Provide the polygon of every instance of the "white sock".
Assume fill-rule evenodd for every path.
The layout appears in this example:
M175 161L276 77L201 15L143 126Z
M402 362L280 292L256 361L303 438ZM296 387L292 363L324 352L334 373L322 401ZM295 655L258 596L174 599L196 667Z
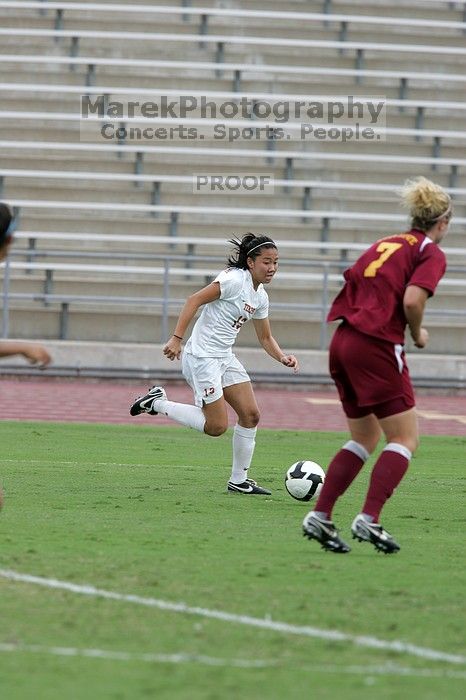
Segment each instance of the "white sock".
M403 445L398 443L391 442L386 444L383 450L393 451L401 455L410 461L412 457L412 453L407 447Z
M203 433L206 420L203 411L199 407L192 405L179 403L163 399L156 399L153 403L154 410L165 415L183 425L197 430Z
M236 484L242 483L246 480L254 451L255 445L255 439L257 428L246 428L236 424L234 428L232 441L233 449L233 461L231 477L231 481Z
M324 521L328 521L328 513L323 511L312 511L312 514L316 515L319 519Z
M375 521L375 518L372 516L365 513L360 513L361 516L366 522L371 523Z
M365 462L370 457L369 453L364 446L357 442L352 440L351 440L344 444L342 449L346 449L346 450L350 451L361 459Z

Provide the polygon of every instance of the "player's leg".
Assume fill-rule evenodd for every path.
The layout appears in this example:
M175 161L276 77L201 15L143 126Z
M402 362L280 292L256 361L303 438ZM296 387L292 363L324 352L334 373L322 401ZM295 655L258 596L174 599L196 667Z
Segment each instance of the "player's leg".
M394 443L402 445L408 449L411 453L415 452L419 445L419 433L417 412L414 407L400 413L382 418L378 419L385 436L387 444Z
M414 407L398 414L378 419L386 439L386 445L374 466L366 499L362 511L373 518L376 523L384 505L404 476L408 468L411 457L419 444L417 415Z
M250 381L244 381L228 386L224 386L223 391L225 400L232 408L238 416L238 425L247 429L256 429L260 419L260 414L259 410Z
M219 362L216 358L198 358L188 353L183 353L182 368L184 377L193 390L195 405L181 403L168 400L165 391L162 387L153 387L145 396L141 397L134 402L130 410L132 416L144 412L154 415L161 413L181 424L212 436L222 435L228 429L228 419L226 406L223 395Z
M228 418L226 402L223 396L209 403L203 402L202 411L205 417L204 432L208 435L215 437L223 435L228 428Z
M360 395L364 380L360 376L359 362L369 351L366 345L368 340L344 325L337 329L332 339L329 350L329 370L338 392L347 421L351 437L334 456L327 469L325 481L314 510L318 516L326 520L331 520L332 511L336 501L344 493L363 467L365 462L376 446L381 434L381 430L377 420L369 408L361 408Z
M418 446L418 425L416 411L414 407L396 414L378 418L386 439L386 445L373 467L367 494L361 513L356 517L352 524L353 536L360 540L369 541L379 550L385 553L397 552L400 548L391 535L379 523L380 514L385 504L401 481L408 469L412 454Z
M205 432L206 417L201 407L195 405L185 404L168 400L164 387L154 386L144 395L137 398L133 403L130 409L130 415L135 416L144 413L154 416L162 414L183 425L197 430L201 432Z
M366 498L361 512L354 520L352 526L353 536L371 542L378 550L390 553L398 551L400 548L393 538L378 522L383 507L403 478L408 468L413 453L417 448L419 440L418 424L413 390L402 346L386 347L384 351L386 358L396 358L396 363L392 361L391 367L386 363L385 376L397 390L396 394L373 408L385 436L386 445L373 468Z
M314 511L321 518L331 520L333 508L338 498L344 494L363 467L365 462L374 450L381 435L381 429L376 418L372 413L358 418L347 418L348 425L351 437L334 456L328 467L324 484L317 501Z
M381 434L379 423L373 413L357 418L347 418L348 425L351 437L336 454L328 466L324 483L314 509L305 516L303 523L304 534L310 539L315 539L320 542L324 549L338 553L345 553L350 551L350 547L340 538L332 520L332 512L337 499L345 492L361 470L365 462L376 446Z
M271 492L259 486L247 477L254 453L257 427L260 418L260 414L250 381L240 381L239 383L231 384L223 388L225 400L233 409L238 417L238 422L234 427L232 441L232 470L228 485L228 490L246 493L267 495Z
M341 325L333 336L329 351L329 363L330 373L335 384L346 415L351 437L334 456L327 469L325 480L314 510L310 511L303 520L304 535L311 539L316 539L324 549L338 553L350 552L350 547L339 537L338 532L332 520L332 511L337 500L346 490L359 473L369 455L375 448L380 436L381 431L375 416L367 409L359 408L358 391L348 370L352 363L347 361L348 354L353 352L353 343L358 343L359 337L354 338L351 329Z

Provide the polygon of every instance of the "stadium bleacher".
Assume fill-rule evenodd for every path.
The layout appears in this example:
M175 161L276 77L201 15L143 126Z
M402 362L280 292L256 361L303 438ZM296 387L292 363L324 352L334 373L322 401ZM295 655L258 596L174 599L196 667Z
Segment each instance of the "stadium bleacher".
M395 228L403 228L406 218L397 207L396 189L406 177L423 174L447 188L454 199L455 215L446 245L450 270L428 308L432 352L461 354L466 346L466 247L463 234L466 221L466 146L464 134L466 27L463 2L365 3L364 7L348 1L304 2L293 0L284 12L277 3L242 2L241 7L219 7L207 2L195 7L182 3L9 2L0 0L1 27L0 196L15 208L19 224L16 245L5 278L9 293L3 295L3 335L105 341L163 342L185 296L221 269L230 236L250 230L267 231L280 243L281 271L270 290L276 332L296 348L325 349L328 337L323 322L330 297L338 288L342 268L371 240ZM245 97L250 103L328 99L348 96L384 98L386 123L373 129L384 138L374 141L315 141L263 139L259 141L136 141L119 138L105 143L82 139L79 95L104 96L105 100L147 100L186 94L218 105ZM194 191L193 174L269 174L275 186L268 192ZM187 118L151 120L152 125L208 126L195 110ZM237 129L261 125L261 119L217 119ZM118 126L141 126L141 119L115 119ZM239 342L247 346L253 339L246 329ZM299 122L287 129L299 131Z

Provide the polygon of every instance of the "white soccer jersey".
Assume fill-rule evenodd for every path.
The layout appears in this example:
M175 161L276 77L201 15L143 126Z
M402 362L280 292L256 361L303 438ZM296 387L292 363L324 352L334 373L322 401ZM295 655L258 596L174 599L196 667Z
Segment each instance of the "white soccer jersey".
M251 319L263 319L268 317L269 302L267 293L261 283L256 291L253 286L251 273L247 270L236 268L228 268L220 273L214 280L220 284L220 298L205 305L200 316L194 326L193 331L185 346L185 350L199 357L224 357L230 355L238 333L244 323Z

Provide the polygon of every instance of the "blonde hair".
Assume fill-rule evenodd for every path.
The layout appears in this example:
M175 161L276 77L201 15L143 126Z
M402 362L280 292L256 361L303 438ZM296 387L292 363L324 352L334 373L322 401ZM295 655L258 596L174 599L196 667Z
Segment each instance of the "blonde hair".
M425 231L429 230L440 219L446 216L451 217L451 198L443 188L422 176L411 178L406 181L400 191L400 194L403 205L408 209L412 220L412 227Z

